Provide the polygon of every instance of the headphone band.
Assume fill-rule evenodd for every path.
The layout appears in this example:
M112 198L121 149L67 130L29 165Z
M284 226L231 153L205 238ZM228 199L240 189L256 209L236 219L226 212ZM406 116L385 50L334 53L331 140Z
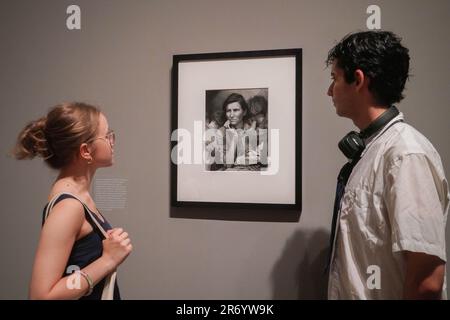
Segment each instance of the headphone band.
M383 127L390 121L399 115L399 110L394 106L392 106L389 108L382 114L376 119L366 128L360 132L361 137L363 138L367 138L379 130Z
M338 146L340 150L344 153L347 158L353 160L358 159L365 148L365 143L364 139L369 137L381 129L397 116L399 115L399 110L395 106L391 106L382 114L376 119L366 128L359 133L353 131L349 133L339 142Z

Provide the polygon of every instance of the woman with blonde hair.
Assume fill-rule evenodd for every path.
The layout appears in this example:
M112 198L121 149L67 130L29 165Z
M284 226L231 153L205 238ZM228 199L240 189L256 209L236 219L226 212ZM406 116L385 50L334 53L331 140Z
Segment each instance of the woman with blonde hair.
M96 107L83 103L66 103L53 107L46 116L29 123L19 135L13 155L18 159L31 159L40 155L51 168L59 171L59 175L51 188L48 198L49 202L44 210L42 229L33 267L29 296L33 299L120 299L119 289L116 282L116 269L128 256L132 250L131 241L127 233L121 228L113 228L98 210L90 194L91 184L97 169L111 166L113 162L114 132L110 129L105 115Z

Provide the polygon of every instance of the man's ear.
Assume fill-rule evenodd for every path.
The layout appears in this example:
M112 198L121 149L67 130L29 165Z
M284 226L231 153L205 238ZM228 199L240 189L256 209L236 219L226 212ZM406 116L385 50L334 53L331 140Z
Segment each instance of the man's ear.
M80 153L79 153L81 158L84 160L88 161L88 162L92 161L92 157L91 152L87 143L82 143L79 149Z
M362 70L358 69L356 69L354 74L355 80L355 85L357 90L359 90L365 86L368 87L369 79L364 73Z

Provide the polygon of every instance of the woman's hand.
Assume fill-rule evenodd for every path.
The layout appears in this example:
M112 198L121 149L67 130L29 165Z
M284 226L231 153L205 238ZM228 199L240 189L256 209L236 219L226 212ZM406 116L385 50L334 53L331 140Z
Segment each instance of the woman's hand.
M128 256L132 250L132 245L128 233L121 228L115 228L107 231L108 237L107 239L103 240L103 257L107 258L108 260L112 261L115 267L119 266Z

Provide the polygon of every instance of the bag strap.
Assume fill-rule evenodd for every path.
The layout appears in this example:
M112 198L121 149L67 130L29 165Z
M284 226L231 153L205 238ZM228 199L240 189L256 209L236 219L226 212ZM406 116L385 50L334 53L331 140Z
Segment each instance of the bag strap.
M105 230L93 215L93 214L89 209L86 204L82 201L76 196L70 193L66 192L62 192L54 196L50 201L46 209L44 217L44 221L46 220L56 201L63 195L68 195L74 198L80 202L83 206L85 210L89 215L91 219L97 227L102 234L105 239L108 237L106 230ZM115 285L117 274L116 270L110 274L106 276L101 298L103 300L113 300L114 294Z
M75 195L71 193L66 192L62 192L54 196L49 203L46 209L45 215L44 217L44 221L46 220L56 201L63 195L68 195L74 198L80 202L83 206L86 212L88 212L89 216L94 223L105 239L108 237L107 232L94 216L93 214L84 202Z

